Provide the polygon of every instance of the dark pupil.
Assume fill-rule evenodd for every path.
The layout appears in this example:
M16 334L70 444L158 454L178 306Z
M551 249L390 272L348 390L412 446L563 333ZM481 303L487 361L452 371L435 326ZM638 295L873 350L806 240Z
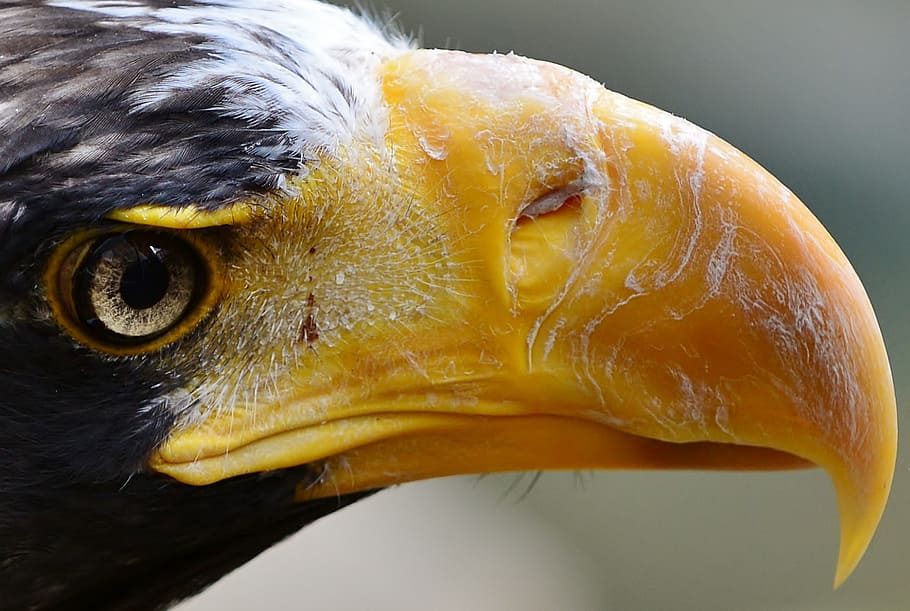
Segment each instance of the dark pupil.
M136 309L147 309L159 303L166 296L170 281L170 277L167 266L157 253L141 253L137 253L137 259L126 267L121 278L120 287L120 294L125 303L130 307Z

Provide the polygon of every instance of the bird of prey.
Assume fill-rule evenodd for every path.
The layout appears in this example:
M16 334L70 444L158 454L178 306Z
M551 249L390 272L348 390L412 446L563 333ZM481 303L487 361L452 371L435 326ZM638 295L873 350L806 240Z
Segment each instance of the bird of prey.
M791 192L734 147L685 121L617 94L568 69L519 57L424 50L385 25L312 0L4 0L0 5L0 603L2 609L161 609L199 590L295 530L386 485L442 475L528 469L670 468L773 469L818 465L831 474L843 524L836 584L851 573L873 535L888 496L896 452L896 411L889 366L874 314L857 276L830 236Z

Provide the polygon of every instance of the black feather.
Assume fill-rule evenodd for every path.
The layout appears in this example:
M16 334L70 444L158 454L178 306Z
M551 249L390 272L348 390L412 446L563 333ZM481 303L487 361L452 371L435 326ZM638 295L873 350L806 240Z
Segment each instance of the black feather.
M29 2L0 3L0 135L0 202L13 201L48 214L79 207L100 216L113 209L148 203L216 207L276 187L285 169L299 165L299 155L262 155L263 146L286 138L275 129L282 117L280 108L270 115L242 119L223 113L229 97L238 95L238 84L205 80L139 109L135 102L180 69L211 54L203 36L151 32L92 13Z
M73 343L50 318L40 281L53 247L70 232L100 223L111 210L148 203L213 208L274 188L285 171L301 163L299 154L276 155L289 142L275 127L282 120L280 108L272 115L240 119L218 111L237 90L236 83L201 82L138 110L134 100L186 65L210 54L204 36L154 33L92 13L26 1L0 2L0 609L49 609L136 610L161 608L200 589L296 529L364 495L298 503L295 494L322 474L318 465L235 479L200 488L182 485L147 470L145 463L173 427L173 415L159 399L183 385L187 372L160 369L162 360L107 357ZM183 6L193 2L152 2L149 6Z

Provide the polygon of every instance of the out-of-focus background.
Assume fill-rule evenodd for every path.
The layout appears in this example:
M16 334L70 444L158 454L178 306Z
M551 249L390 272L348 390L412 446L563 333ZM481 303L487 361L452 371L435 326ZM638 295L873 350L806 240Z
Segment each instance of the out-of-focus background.
M833 489L821 471L765 474L647 473L545 474L528 493L531 477L461 478L410 485L385 492L321 521L244 567L180 610L495 610L775 610L910 610L910 467L903 442L890 504L875 540L854 576L837 593L831 590L839 536ZM420 33L425 46L517 53L568 65L605 83L607 87L680 115L720 135L761 163L792 189L826 225L855 265L874 303L889 348L903 422L910 397L910 89L910 3L906 0L686 0L372 0L374 9L391 11L405 30Z

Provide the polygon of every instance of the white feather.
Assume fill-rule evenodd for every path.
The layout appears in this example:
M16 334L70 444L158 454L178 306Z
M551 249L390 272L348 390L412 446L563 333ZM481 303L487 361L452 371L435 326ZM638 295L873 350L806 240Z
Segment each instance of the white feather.
M99 13L105 23L125 25L156 33L200 36L207 40L200 45L207 53L207 58L189 63L155 86L133 96L134 111L142 111L161 103L174 94L210 82L234 92L217 112L246 121L273 116L282 117L276 128L287 135L288 146L303 159L330 153L356 136L379 142L384 134L386 124L377 75L378 63L412 46L410 40L396 33L385 34L379 25L339 7L310 0L282 0L261 3L251 0L203 0L193 5L158 8L136 1L59 0L48 3L56 6ZM256 150L264 158L276 158L290 151L271 143L268 150Z

